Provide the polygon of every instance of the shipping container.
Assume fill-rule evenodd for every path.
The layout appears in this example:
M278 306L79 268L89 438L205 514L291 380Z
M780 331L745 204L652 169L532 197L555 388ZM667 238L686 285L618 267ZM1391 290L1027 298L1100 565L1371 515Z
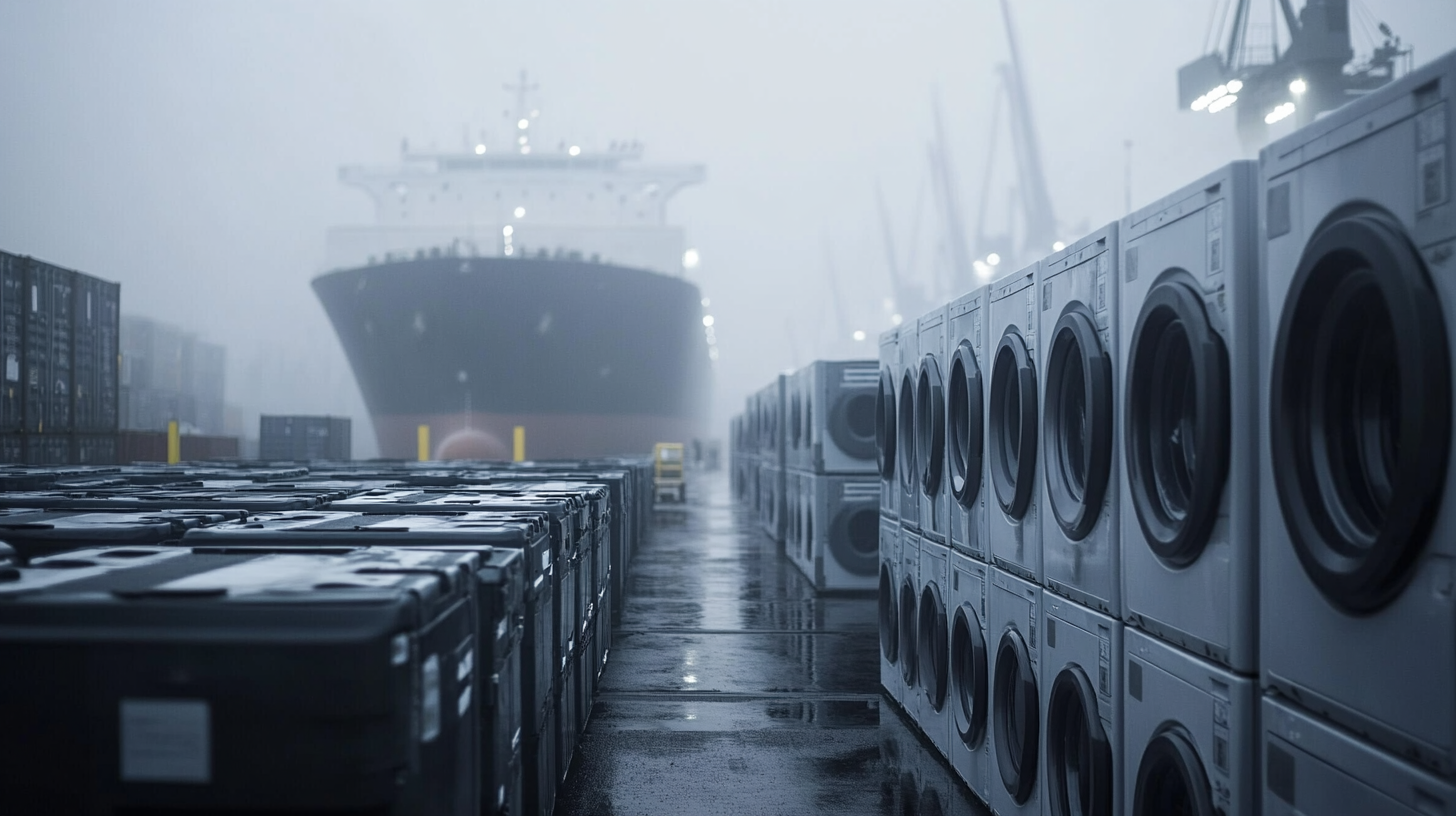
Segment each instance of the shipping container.
M260 417L259 458L266 461L305 461L326 460L343 461L351 459L351 422L349 418L322 416L264 416Z
M0 251L0 363L3 367L3 388L0 392L0 433L11 433L21 430L24 415L24 387L21 373L24 342L24 313L23 308L24 258ZM7 457L5 461L16 461Z
M73 305L76 272L28 257L24 263L23 308L25 314L22 365L25 388L24 430L33 433L60 433L73 429L71 404L73 387L72 365L74 332Z
M118 428L118 393L119 285L78 273L75 278L73 314L75 327L74 362L74 428L82 432L112 432Z

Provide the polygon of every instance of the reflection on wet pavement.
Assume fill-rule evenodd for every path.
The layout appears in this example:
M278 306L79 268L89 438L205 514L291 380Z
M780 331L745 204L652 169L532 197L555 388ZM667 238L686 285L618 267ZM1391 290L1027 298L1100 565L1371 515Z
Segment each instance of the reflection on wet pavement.
M594 711L557 810L562 814L897 814L987 814L880 691L876 601L873 595L816 595L802 575L729 499L726 476L715 476L690 493L699 499L686 509L657 514L652 535L635 558L621 623Z

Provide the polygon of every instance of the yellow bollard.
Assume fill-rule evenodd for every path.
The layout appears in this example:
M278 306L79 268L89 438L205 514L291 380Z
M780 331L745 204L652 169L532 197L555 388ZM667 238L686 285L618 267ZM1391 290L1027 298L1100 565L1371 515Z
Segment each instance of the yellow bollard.
M174 465L179 463L181 458L179 423L174 420L169 422L167 436L167 463Z
M431 458L430 443L430 428L427 424L422 424L417 427L417 455L418 461L429 461Z
M524 426L515 426L513 433L513 461L518 462L525 461L525 430Z

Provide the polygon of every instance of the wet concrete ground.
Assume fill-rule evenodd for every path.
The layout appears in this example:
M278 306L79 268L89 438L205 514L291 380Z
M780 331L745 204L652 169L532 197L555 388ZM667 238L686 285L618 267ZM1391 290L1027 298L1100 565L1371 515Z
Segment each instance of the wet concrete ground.
M874 595L817 596L804 577L755 524L750 512L731 504L726 475L701 476L688 506L657 511L651 536L638 554L600 694L557 809L558 814L673 814L988 814L879 688L877 605Z

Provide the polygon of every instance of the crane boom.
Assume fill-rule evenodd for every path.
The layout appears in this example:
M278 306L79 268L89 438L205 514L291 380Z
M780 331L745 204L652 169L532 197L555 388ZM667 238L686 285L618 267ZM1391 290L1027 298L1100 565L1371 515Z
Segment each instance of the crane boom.
M1011 117L1013 140L1017 153L1018 171L1025 222L1022 250L1032 257L1047 253L1056 239L1056 221L1042 165L1038 138L1029 106L1020 57L1008 0L1001 0L1011 62L1003 71Z

